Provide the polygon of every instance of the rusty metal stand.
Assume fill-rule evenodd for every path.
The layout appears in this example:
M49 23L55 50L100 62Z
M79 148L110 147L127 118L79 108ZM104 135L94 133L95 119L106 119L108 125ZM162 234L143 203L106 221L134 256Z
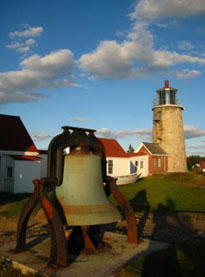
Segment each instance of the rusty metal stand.
M134 212L128 201L125 198L118 189L116 185L116 179L107 176L106 169L106 159L104 146L94 135L95 130L89 129L85 129L67 126L62 126L63 132L59 135L53 138L49 145L48 152L48 167L47 178L35 179L33 182L35 186L34 191L23 209L19 220L17 234L17 242L15 252L17 253L25 250L26 246L26 229L32 212L39 202L44 212L47 219L51 237L50 255L48 265L58 264L63 266L67 264L68 253L67 248L67 241L72 241L71 237L75 235L75 230L71 231L66 239L63 227L63 220L67 221L62 218L63 211L61 205L57 199L51 201L48 197L46 192L48 187L60 186L62 184L63 176L64 162L63 149L70 147L71 150L78 146L88 148L93 153L101 157L101 164L103 180L106 183L105 192L107 196L111 193L125 213L127 224L127 240L131 243L137 244L137 224ZM81 229L84 242L84 248L90 250L97 251L88 231L89 227L84 225Z
M88 250L92 250L97 251L97 250L90 237L88 234L89 226L81 226L81 229L83 233L84 243L84 248Z
M43 209L47 219L49 227L51 238L51 242L50 255L48 265L49 267L55 263L59 265L66 265L67 261L67 248L65 235L62 222L58 212L54 205L51 202L47 196L45 187L48 183L49 185L54 182L45 178L39 179L35 179L33 182L35 186L34 191L23 209L19 220L17 234L17 242L15 250L15 253L25 251L26 243L26 230L29 219L32 212L37 205L39 201Z
M131 243L136 244L138 243L138 234L136 218L133 210L131 206L124 196L118 189L116 183L117 179L111 178L113 177L108 176L107 180L109 185L110 191L113 196L115 199L119 204L125 213L127 226L127 241Z

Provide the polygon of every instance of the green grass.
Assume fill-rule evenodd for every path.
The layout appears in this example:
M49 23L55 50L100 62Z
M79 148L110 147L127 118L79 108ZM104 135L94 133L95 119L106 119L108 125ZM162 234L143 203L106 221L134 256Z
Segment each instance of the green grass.
M204 176L192 173L171 173L173 174L161 175L156 175L144 178L140 180L135 184L119 187L119 190L124 194L126 198L131 204L135 212L144 211L148 209L150 212L159 211L180 211L201 212L205 212L205 187L203 188L198 187L197 184L205 183L205 178ZM29 196L28 194L22 194L16 195L1 193L0 196L0 216L4 216L8 217L13 216L19 216L21 211L25 204ZM116 201L111 196L111 201L117 205Z
M0 216L11 217L18 217L20 214L24 206L30 195L31 194L18 194L16 195L8 193L0 193Z
M205 188L201 188L197 186L197 184L205 181L204 176L200 176L196 174L190 173L172 173L174 174L160 175L156 175L145 178L132 185L124 186L119 187L119 189L131 204L135 212L143 211L149 209L151 212L156 211L182 211L201 212L205 212ZM111 196L111 201L116 204L116 203Z

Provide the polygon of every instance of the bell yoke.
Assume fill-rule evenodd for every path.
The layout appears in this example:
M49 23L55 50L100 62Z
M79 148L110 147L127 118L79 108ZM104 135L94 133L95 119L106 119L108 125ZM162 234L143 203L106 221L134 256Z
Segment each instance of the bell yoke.
M109 201L108 197L111 193L123 210L125 214L127 222L127 241L133 243L137 244L137 225L135 215L129 203L116 187L116 179L107 176L106 171L106 159L104 147L94 134L95 130L79 128L67 126L62 126L63 132L53 138L49 145L48 152L48 157L47 178L36 179L33 181L34 185L34 191L22 211L18 224L16 253L24 251L26 246L26 229L30 215L39 202L48 222L51 238L51 244L50 255L48 265L58 264L63 265L67 265L68 256L67 243L71 239L77 228L81 230L84 242L84 248L96 250L92 237L89 233L89 229L97 225L115 222L121 219L120 213ZM66 239L64 228L66 226L74 226ZM65 148L69 148L69 154L65 153Z

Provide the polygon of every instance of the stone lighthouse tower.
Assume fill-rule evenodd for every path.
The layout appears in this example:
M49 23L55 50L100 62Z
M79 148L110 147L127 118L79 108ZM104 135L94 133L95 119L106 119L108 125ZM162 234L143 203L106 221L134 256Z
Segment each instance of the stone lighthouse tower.
M177 95L177 89L171 88L169 85L169 81L165 81L165 87L157 90L157 99L156 103L153 108L153 132L152 143L158 143L163 150L168 154L168 172L185 172L187 171L185 146L183 126L182 113L184 107L178 104Z

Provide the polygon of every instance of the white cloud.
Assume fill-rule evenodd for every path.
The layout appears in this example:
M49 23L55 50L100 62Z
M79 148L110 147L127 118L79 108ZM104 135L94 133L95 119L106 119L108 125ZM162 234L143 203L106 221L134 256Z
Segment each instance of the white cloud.
M188 50L188 51L193 49L194 47L190 42L183 40L178 43L178 48L182 50Z
M107 138L116 138L114 139L124 138L130 136L136 136L142 139L144 138L147 139L151 139L152 131L151 129L144 129L126 130L112 131L112 130L105 128L101 128L103 129L97 130L96 134L97 136L101 136Z
M187 79L194 78L202 74L201 73L201 72L197 70L192 70L184 69L182 72L176 71L175 74L178 79Z
M14 49L15 50L19 48L24 46L24 44L22 43L16 42L12 42L12 43L5 46L9 49Z
M36 37L40 36L43 32L43 27L32 27L28 24L24 25L25 29L24 31L18 31L10 32L9 35L10 38L14 38L19 37L17 38L28 37Z
M40 100L43 96L34 92L38 89L48 88L55 89L64 86L74 86L72 73L76 66L76 62L74 61L72 52L68 49L63 49L51 53L43 57L37 56L39 55L34 55L31 57L23 60L20 64L21 69L17 71L13 71L0 73L0 103L3 104L11 102L16 102L33 101Z
M36 41L32 38L30 38L26 39L26 37L40 36L43 31L43 28L41 27L31 27L29 24L25 25L26 30L22 32L19 31L11 32L9 34L10 39L14 40L9 44L5 46L8 47L6 48L15 50L17 53L24 54L24 56L30 52L32 48L36 47L37 45Z
M196 145L192 146L189 146L185 147L187 148L188 155L196 155L205 156L205 145Z
M156 25L160 28L167 28L168 27L168 23L156 23Z
M31 136L34 141L40 141L49 139L52 137L50 135L44 132L40 132L42 133L31 133Z
M23 54L29 52L30 50L30 45L26 45L25 43L16 42L12 42L12 43L5 46L9 49L16 50L16 52Z
M136 3L135 7L134 12L130 14L131 18L135 20L147 20L151 21L164 18L177 17L182 17L193 16L205 13L205 1L203 0L149 0L142 0Z
M187 63L194 64L205 64L205 58L201 58L193 56L188 55L180 54L174 51L173 52L161 50L157 50L153 52L154 58L154 64L157 65L165 66L169 66L177 64Z
M33 102L43 100L41 99L46 98L46 96L44 96L38 93L29 93L15 92L11 93L3 92L0 91L0 105L14 102L18 103L23 102Z
M91 53L82 55L80 59L81 66L85 72L86 71L92 74L95 78L104 79L124 79L140 77L144 75L151 74L158 72L164 72L171 66L179 64L205 64L205 58L201 58L189 55L180 54L174 51L156 50L153 47L153 38L147 29L139 30L135 33L135 28L128 34L129 38L121 43L114 41L104 41L99 44L96 50ZM196 71L192 71L189 75L199 75L200 73ZM185 69L184 75L187 73Z
M132 75L132 60L127 56L126 49L115 41L102 41L94 53L85 54L81 56L80 61L83 68L85 70L92 74L93 74L100 78L128 78L131 73Z
M80 65L83 70L91 74L93 79L125 79L141 77L145 75L159 73L168 71L169 67L178 65L179 64L194 64L205 65L205 58L191 55L180 54L175 51L162 50L155 47L155 37L149 29L150 22L143 21L135 18L135 21L125 40L120 43L115 40L109 41L101 41L95 50L90 53L83 54L80 58ZM193 46L188 42L182 40L180 46L187 49L191 49ZM195 71L185 75L189 76L200 75ZM184 71L184 75L188 72ZM162 1L166 2L168 1L164 0ZM144 1L148 3L150 1Z
M130 136L136 136L141 139L147 139L151 140L152 134L152 129L137 129L125 130L113 131L107 128L102 128L98 130L97 130L96 134L99 136L110 138L117 138L115 139L124 138ZM196 138L200 137L205 136L205 130L194 127L194 126L193 126L188 125L184 126L185 139L189 139Z
M92 121L92 120L88 118L73 116L75 117L70 116L68 119L71 121L80 122L85 122Z
M31 46L35 46L36 45L36 41L34 39L30 38L31 39L27 39L25 42L26 45Z
M184 125L184 129L185 137L186 139L190 139L200 137L205 136L205 130L197 128L193 126L189 125L185 126Z
M187 146L187 148L195 150L199 150L203 149L205 152L205 145L193 145L195 146L191 145L193 146Z
M31 49L31 47L35 47L37 45L36 41L32 39L29 39L24 42L13 42L7 45L6 44L6 48L14 50L19 53L22 54L28 53Z

